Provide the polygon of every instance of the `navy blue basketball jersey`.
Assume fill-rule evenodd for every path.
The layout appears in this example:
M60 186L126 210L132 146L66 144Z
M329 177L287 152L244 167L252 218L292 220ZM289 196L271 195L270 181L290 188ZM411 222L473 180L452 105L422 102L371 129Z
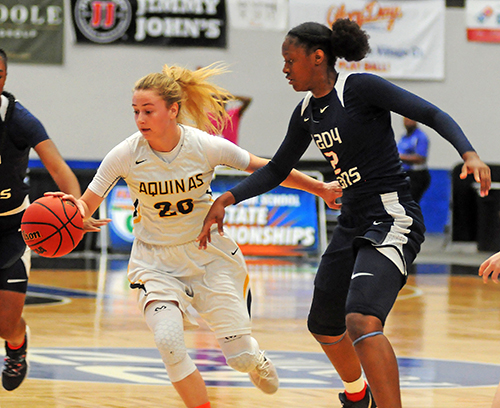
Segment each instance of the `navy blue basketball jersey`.
M467 151L474 150L459 126L450 116L434 105L378 76L370 74L339 74L334 89L325 97L315 98L309 92L293 112L285 139L269 164L248 177L231 190L237 202L266 192L280 184L300 159L312 141L320 150L327 161L331 164L333 174L344 189L343 200L366 194L391 192L407 186L407 181L402 168L391 122L391 111L410 118L432 128L451 143L461 155Z
M29 192L29 187L25 182L29 158L30 149L34 147L39 143L49 138L48 135L40 121L36 118L25 108L20 103L16 101L8 118L2 117L0 125L0 132L2 132L2 140L0 154L0 214L8 212L21 206ZM2 105L14 103L2 95Z

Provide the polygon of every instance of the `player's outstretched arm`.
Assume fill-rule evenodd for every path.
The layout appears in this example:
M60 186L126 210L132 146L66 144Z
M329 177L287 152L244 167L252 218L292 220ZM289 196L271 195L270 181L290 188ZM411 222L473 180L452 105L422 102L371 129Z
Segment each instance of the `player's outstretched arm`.
M479 276L482 276L484 283L488 283L487 282L490 275L493 282L498 283L498 279L500 272L500 252L498 252L493 255L481 264L479 271Z
M342 196L342 189L337 181L333 181L328 183L318 180L295 169L293 169L288 176L281 184L283 186L305 191L315 195L323 199L331 209L337 209L341 207L341 204L336 202L337 199ZM250 163L245 171L252 173L264 166L270 161L268 160L254 155L250 153Z

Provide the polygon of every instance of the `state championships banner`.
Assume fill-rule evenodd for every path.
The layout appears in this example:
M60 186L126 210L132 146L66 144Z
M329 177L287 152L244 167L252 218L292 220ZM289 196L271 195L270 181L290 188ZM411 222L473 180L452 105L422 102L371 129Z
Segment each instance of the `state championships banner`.
M245 256L271 256L276 257L305 256L318 256L326 249L326 222L324 218L324 202L312 194L299 190L279 186L269 192L225 208L224 224L229 234L237 243ZM218 170L216 175L211 184L213 198L215 199L249 175L243 172Z
M315 0L313 8L308 0L290 0L289 9L289 26L293 27L303 22L314 21L330 26L338 18L350 18L356 21L370 36L371 53L363 60L359 62L338 61L337 66L339 70L353 72L371 72L386 78L399 79L438 80L444 79L445 0L398 1L328 0Z
M77 42L84 43L141 45L215 47L226 48L226 11L225 0L186 0L166 1L144 0L71 0L73 21Z
M466 13L467 37L469 41L482 42L500 42L500 1L496 0L467 0L466 5Z

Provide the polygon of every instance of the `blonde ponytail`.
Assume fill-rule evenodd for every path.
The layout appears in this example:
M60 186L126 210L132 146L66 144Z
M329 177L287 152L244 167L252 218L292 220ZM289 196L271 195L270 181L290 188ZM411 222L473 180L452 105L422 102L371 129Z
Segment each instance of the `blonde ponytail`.
M161 73L153 73L146 76L137 81L133 91L151 89L156 90L169 107L174 102L179 103L179 114L177 118L178 123L189 124L211 133L219 133L229 121L229 116L225 109L225 104L235 98L230 92L221 87L210 82L208 78L227 72L227 67L221 63L215 63L195 71L177 66L164 65ZM212 124L211 118L216 125Z

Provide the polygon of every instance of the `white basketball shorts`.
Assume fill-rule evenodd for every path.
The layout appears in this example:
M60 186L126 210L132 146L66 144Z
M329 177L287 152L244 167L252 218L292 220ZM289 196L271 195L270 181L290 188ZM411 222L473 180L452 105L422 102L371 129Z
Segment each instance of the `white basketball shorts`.
M204 250L200 250L196 241L176 246L164 246L147 244L136 239L133 245L129 265L128 277L132 288L138 289L138 306L143 314L147 304L157 300L177 302L183 314L185 329L198 327L196 320L187 308L191 305L219 338L235 335L250 334L251 328L248 297L249 291L249 279L245 261L236 243L226 234L222 237L214 230L211 244Z

